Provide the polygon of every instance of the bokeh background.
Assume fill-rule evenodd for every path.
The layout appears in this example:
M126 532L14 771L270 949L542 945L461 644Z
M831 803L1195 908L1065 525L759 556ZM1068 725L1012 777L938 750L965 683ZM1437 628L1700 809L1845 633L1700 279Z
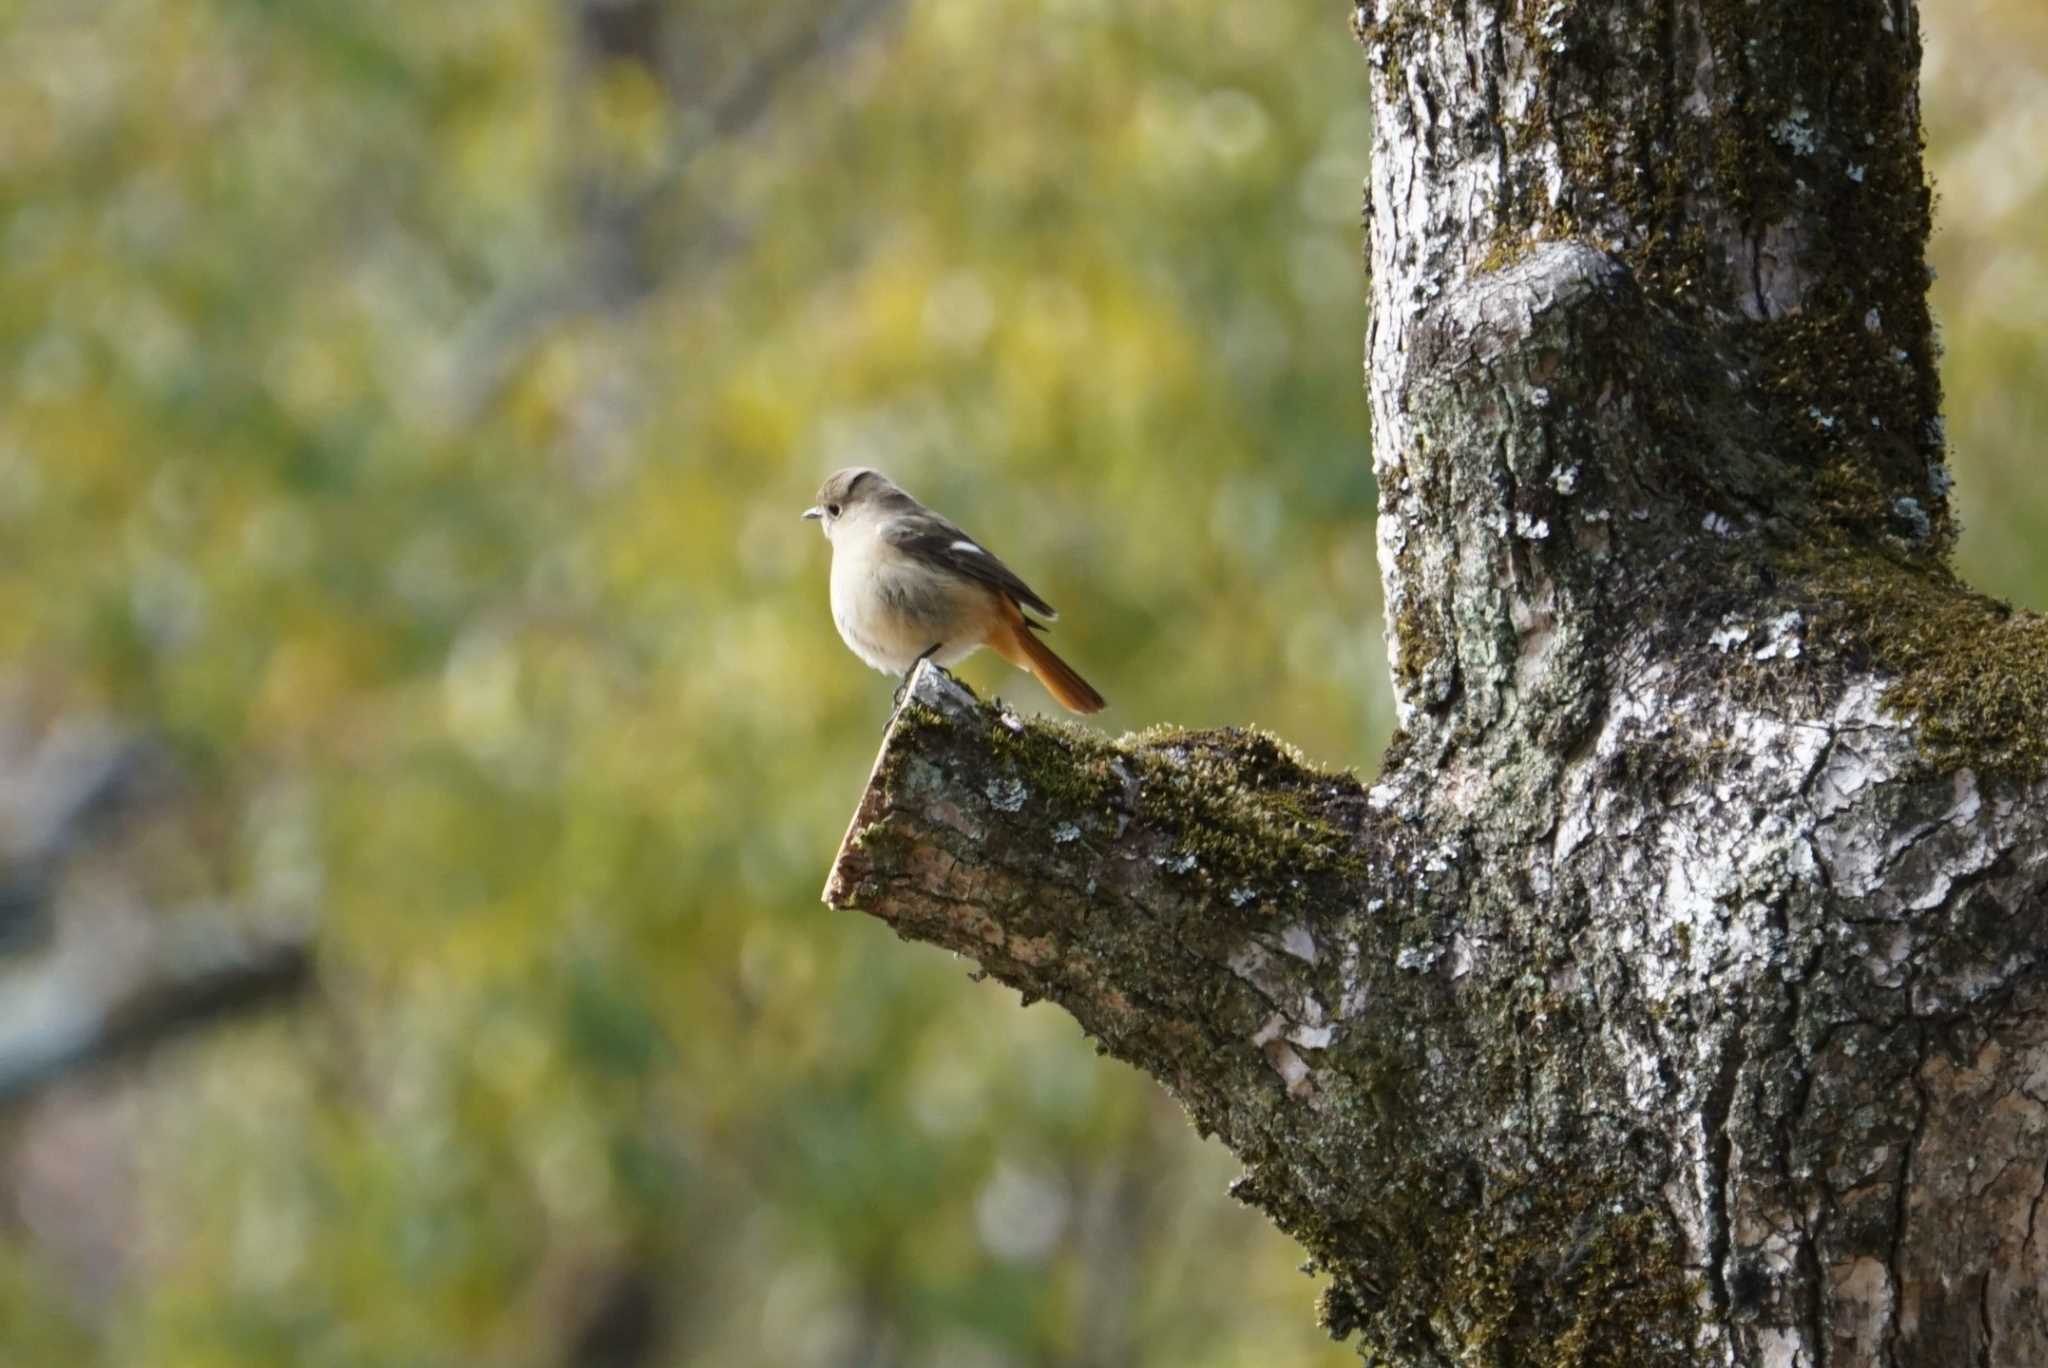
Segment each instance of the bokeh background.
M1345 6L1253 0L490 0L4 0L0 6L0 1365L589 1365L1318 1368L1356 1361L1315 1331L1298 1252L1224 1194L1235 1166L1142 1077L1097 1059L1072 1024L816 898L885 719L891 685L843 652L825 608L826 546L796 515L829 469L872 462L988 539L1065 612L1055 641L1113 700L1106 725L1264 723L1325 761L1371 769L1391 724L1372 543L1358 209L1369 123ZM2035 0L1930 0L1927 120L1942 197L1938 288L1967 573L2024 605L2048 605L2048 157L2048 15ZM309 939L318 973L273 985L272 1003L88 1070L64 1068L212 972ZM963 672L1025 707L1051 707L1032 683L984 659Z

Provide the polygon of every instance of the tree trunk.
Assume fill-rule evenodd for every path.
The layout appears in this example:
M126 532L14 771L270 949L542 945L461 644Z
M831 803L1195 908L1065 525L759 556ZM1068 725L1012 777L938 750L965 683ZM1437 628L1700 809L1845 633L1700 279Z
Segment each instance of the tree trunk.
M1374 785L1316 771L1269 737L1233 731L1111 741L1002 714L927 668L893 726L826 893L1068 1009L1109 1051L1151 1072L1249 1165L1239 1190L1300 1240L1331 1279L1323 1316L1375 1361L1409 1365L2039 1365L2048 1362L2041 1202L2048 1193L2048 986L2041 965L2048 894L2048 622L1975 597L1955 583L1924 253L1930 201L1919 157L1917 14L1909 0L1377 1L1354 16L1374 83L1371 386L1382 564L1402 728Z

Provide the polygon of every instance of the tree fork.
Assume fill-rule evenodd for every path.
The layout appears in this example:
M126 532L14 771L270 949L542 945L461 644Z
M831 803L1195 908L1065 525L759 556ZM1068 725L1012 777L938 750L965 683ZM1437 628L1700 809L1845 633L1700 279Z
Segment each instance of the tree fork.
M972 957L1001 981L1066 1008L1110 1051L1153 1074L1249 1165L1239 1191L1301 1240L1331 1279L1324 1319L1378 1361L1406 1364L2030 1365L2048 1361L2040 1207L2048 1191L2048 983L2041 972L2048 893L2048 626L1955 584L1923 251L1930 204L1918 152L1917 17L1908 0L1677 0L1507 5L1379 0L1355 15L1373 82L1371 391L1388 627L1402 729L1374 785L1319 771L1257 733L1160 731L1118 742L984 706L939 671L919 671L835 865L826 899Z

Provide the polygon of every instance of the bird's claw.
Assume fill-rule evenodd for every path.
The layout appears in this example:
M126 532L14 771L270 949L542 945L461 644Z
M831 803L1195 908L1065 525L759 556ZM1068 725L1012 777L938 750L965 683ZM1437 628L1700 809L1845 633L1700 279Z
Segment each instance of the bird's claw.
M942 648L944 642L935 642L917 657L901 679L892 697L892 707L885 728L894 722L896 714L900 711L906 699L907 692L919 666L930 661L934 654ZM945 667L932 661L932 668L950 681L953 677Z

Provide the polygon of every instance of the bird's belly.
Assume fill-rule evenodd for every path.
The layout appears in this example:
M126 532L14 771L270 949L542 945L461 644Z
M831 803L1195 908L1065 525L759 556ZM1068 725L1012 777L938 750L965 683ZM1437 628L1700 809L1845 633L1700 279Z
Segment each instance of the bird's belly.
M920 570L878 568L872 561L843 564L836 556L831 579L831 601L835 626L850 649L872 668L900 676L927 652L941 665L955 664L982 644L973 631L978 618L962 600L963 590Z

